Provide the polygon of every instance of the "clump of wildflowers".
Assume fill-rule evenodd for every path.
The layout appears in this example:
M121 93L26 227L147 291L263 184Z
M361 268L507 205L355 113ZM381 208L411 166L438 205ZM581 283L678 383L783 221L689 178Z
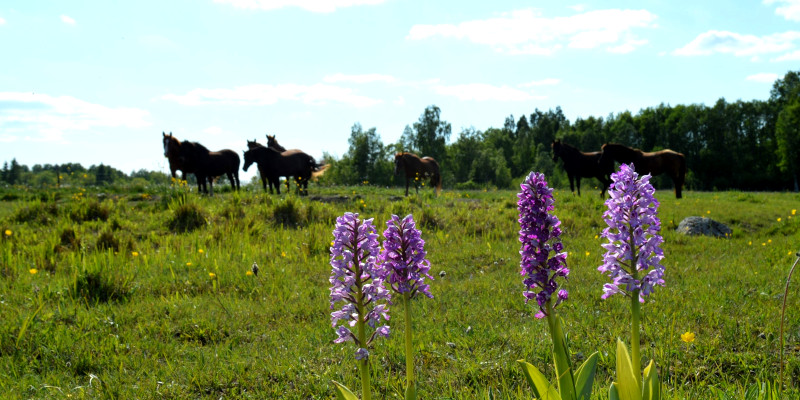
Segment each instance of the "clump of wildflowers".
M596 351L577 370L573 370L565 336L561 321L555 314L555 307L568 298L568 291L559 288L558 280L566 280L569 274L566 262L567 256L560 239L561 232L559 219L552 213L554 209L554 198L543 174L532 171L520 186L518 205L520 229L519 234L521 262L521 275L525 276L523 282L526 288L523 292L526 303L535 298L539 309L535 318L546 318L553 343L552 350L558 385L558 391L547 381L536 367L522 360L518 360L536 398L544 398L565 400L590 399L597 362L599 357Z
M434 279L429 275L430 263L426 258L427 253L424 248L424 242L421 238L421 232L417 230L414 218L410 214L401 220L397 215L393 215L386 224L387 228L383 234L385 238L382 259L385 267L390 271L389 282L394 291L401 294L408 293L412 299L417 293L421 293L428 297L433 298L429 290L429 285L425 282L425 278Z
M568 298L568 292L560 288L556 279L560 277L566 279L569 274L569 270L566 265L567 253L562 251L563 247L560 238L561 231L559 219L551 213L554 208L554 201L551 188L549 188L542 173L531 172L521 185L521 190L518 195L519 224L520 222L519 241L523 244L520 251L521 257L521 275L525 276L523 282L528 290L522 292L526 299L526 303L534 298L540 308L535 318L542 318L548 315L547 304L551 299L553 294L557 292L557 298L554 307Z
M430 262L426 258L426 253L420 231L416 229L416 223L410 214L401 220L397 215L393 215L386 223L387 227L383 234L385 238L383 243L384 249L381 255L383 265L389 272L389 279L390 287L402 297L405 320L405 335L406 377L407 383L405 395L405 400L416 400L416 383L413 362L413 351L411 305L411 300L420 292L429 298L433 297L424 278L433 279L429 274Z
M332 326L336 329L338 336L336 343L354 341L357 347L356 358L360 360L369 356L368 347L376 335L388 337L390 330L388 325L378 326L382 318L389 321L389 310L390 292L383 287L388 271L378 262L379 248L376 231L371 219L360 220L357 213L346 213L337 219L330 259L332 270L330 278L331 288L330 308L334 311L336 303L344 302L342 308L331 313ZM353 333L349 328L356 327L363 331L364 323L375 330L367 341L364 332ZM340 321L346 324L339 325Z
M609 190L610 197L605 203L608 208L603 217L608 226L600 235L610 241L602 246L607 250L603 257L603 264L597 269L609 275L613 282L604 285L602 298L605 299L614 294L637 295L641 303L653 290L656 284L663 286L664 265L660 265L664 255L660 245L664 240L659 234L661 226L657 213L659 202L654 196L655 189L649 182L651 175L639 177L632 166L623 164L618 172L613 173L611 177L613 182Z

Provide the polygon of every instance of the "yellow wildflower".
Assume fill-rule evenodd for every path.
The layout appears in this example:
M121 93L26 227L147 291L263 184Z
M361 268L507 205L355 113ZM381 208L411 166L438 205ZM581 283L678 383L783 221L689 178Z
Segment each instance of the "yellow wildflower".
M30 274L36 274L38 273L38 269L34 268L31 268L29 271Z
M685 332L687 333L681 334L681 340L686 343L690 343L694 342L696 337L695 334L695 333L689 331Z
M203 254L204 252L204 250L202 249L198 249L198 253Z
M779 217L777 218L777 222L781 222L782 219Z
M249 270L247 271L246 272L246 276L252 276L253 274L253 272Z
M286 257L286 253L282 251L281 254L282 257Z
M216 274L212 272L209 272L209 278L213 280L214 279L216 279Z
M791 213L792 215L796 215L797 210L796 209L792 209Z
M187 262L186 265L186 266L190 266L193 264L191 262Z
M4 232L5 236L10 237L12 235L12 231L8 229L7 228Z
M140 256L138 255L140 254L136 251L132 251L131 255L134 257Z

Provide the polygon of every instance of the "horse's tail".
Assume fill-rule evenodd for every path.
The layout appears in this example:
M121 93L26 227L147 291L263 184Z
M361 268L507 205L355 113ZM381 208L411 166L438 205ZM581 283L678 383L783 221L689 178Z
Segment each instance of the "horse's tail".
M680 157L679 158L679 167L678 176L676 180L675 186L676 196L678 198L682 198L682 190L685 184L685 181L687 169L685 156L681 153L678 153Z
M439 195L442 189L442 179L440 171L440 167L437 161L431 157L423 157L423 159L428 161L432 163L435 168L431 181L431 185L435 185L435 191L437 196Z
M312 171L311 179L317 180L320 176L322 176L330 166L330 164L326 164L322 165L315 165L315 166Z

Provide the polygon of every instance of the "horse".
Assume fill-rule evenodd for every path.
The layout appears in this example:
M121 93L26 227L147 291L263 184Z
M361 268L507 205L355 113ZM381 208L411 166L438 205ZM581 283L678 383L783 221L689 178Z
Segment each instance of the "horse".
M280 152L284 152L287 151L283 146L279 145L275 139L275 136L266 135L268 140L268 144L267 147L272 148ZM253 141L247 140L247 146L249 150L259 147L265 147L254 139ZM291 176L285 176L286 180L286 187L288 193L290 186L290 180ZM270 193L272 193L273 183L272 179L266 181L270 188ZM265 178L262 174L262 183L265 183ZM275 185L276 189L278 187L276 183ZM278 188L278 194L280 193Z
M240 186L238 174L238 170L240 163L240 158L233 150L225 149L214 152L209 151L206 147L199 143L195 142L183 141L180 146L180 158L183 165L193 170L197 179L199 192L209 193L213 196L213 179L226 174L231 184L233 190L239 190ZM208 180L208 187L205 185Z
M267 191L267 181L271 182L269 190L271 195L273 184L280 195L280 187L278 182L279 176L294 176L301 195L308 195L308 181L323 174L329 166L317 164L313 157L299 150L292 150L281 152L273 148L260 146L244 151L244 172L255 162L258 166L264 190Z
M570 190L575 194L575 186L577 186L577 193L580 197L580 186L581 178L585 177L589 178L594 177L598 179L602 185L600 196L604 199L605 193L611 182L610 176L613 171L613 163L599 164L601 152L581 152L576 148L559 140L554 140L551 144L553 155L553 161L556 162L559 157L563 160L564 168L567 173L570 185Z
M171 131L169 136L162 131L162 143L164 151L164 156L168 158L170 170L172 178L176 178L176 171L180 170L182 173L181 179L185 181L187 173L194 173L195 171L183 163L180 154L181 141L173 136Z
M395 163L394 174L398 176L400 168L404 169L406 178L406 191L405 196L408 196L409 184L412 179L414 180L417 195L419 191L418 184L419 180L430 176L430 185L435 188L437 197L441 190L441 180L440 170L438 162L431 157L420 157L415 154L407 152L399 152L395 154Z
M270 135L266 134L267 140L267 147L269 147L279 151L279 152L283 152L287 151L287 149L280 145L277 141L275 137L275 135Z
M633 163L635 171L639 174L650 174L654 176L665 173L671 178L674 184L675 195L678 199L682 198L682 188L685 182L686 168L685 156L681 153L668 149L655 152L644 152L638 149L628 147L621 144L611 143L607 143L602 146L601 156L599 162L602 164L613 160L623 163Z

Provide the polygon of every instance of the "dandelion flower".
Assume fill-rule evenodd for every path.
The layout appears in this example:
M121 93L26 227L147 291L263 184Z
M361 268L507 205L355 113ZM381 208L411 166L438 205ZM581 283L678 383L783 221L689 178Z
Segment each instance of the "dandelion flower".
M186 265L186 266L190 266L193 264L191 262L187 262Z
M782 219L779 217L777 218L777 222L781 222Z
M680 335L682 341L686 343L690 343L694 342L696 337L695 333L688 331Z
M136 251L132 251L131 255L134 257L138 257L139 255L140 254Z
M198 253L203 254L204 252L204 250L202 249L198 249Z
M247 271L246 272L246 276L252 276L253 274L253 272L249 270Z
M286 253L282 251L281 254L282 257L286 257Z
M216 274L212 272L209 272L209 278L213 280L214 279L216 279Z
M796 209L792 209L791 214L792 215L796 215L797 210Z
M36 274L38 273L38 269L34 268L31 268L29 271L30 274Z
M8 229L7 228L4 232L5 236L10 237L12 235L12 231Z
M588 251L586 251L585 254L586 257L589 257L590 256L590 252Z

